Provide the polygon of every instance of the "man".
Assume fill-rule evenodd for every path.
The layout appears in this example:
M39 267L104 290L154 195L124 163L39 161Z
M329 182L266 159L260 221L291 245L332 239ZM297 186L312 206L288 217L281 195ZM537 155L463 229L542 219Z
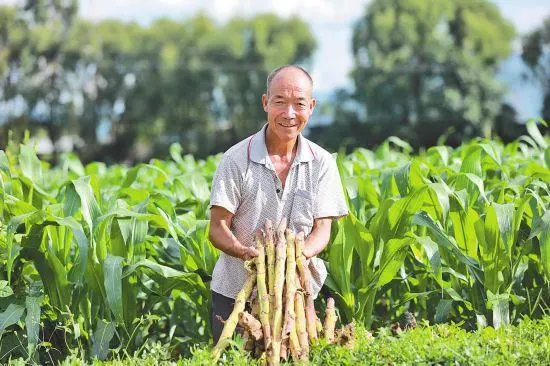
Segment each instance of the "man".
M234 299L244 284L247 275L242 262L257 256L253 238L255 230L264 227L266 219L270 219L276 227L283 218L287 219L287 226L297 233L303 231L306 237L303 255L308 259L312 277L314 297L318 294L327 274L322 260L314 257L328 245L332 220L348 213L341 183L335 160L330 153L303 137L301 133L314 109L316 102L312 97L313 81L305 69L294 65L287 65L272 71L268 77L266 94L262 96L263 109L267 114L267 124L257 133L231 147L223 156L214 177L210 204L211 217L209 238L215 247L222 251L214 270L211 284L212 296L212 325L215 344L219 339L223 326L217 315L226 320L233 309Z

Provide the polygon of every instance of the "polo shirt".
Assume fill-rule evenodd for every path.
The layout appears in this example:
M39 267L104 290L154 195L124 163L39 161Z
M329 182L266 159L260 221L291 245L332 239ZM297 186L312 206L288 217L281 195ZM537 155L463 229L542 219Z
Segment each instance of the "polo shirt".
M284 187L276 174L275 168L269 156L265 142L265 134L267 123L260 131L233 146L223 154L213 179L210 206L221 206L234 214L230 229L240 243L246 246L255 246L254 235L258 228L263 228L267 219L271 220L275 229L283 218L287 218L287 227L293 230L296 234L303 230L306 237L311 233L314 219L328 217L337 218L349 214L335 158L326 150L299 134L297 151L286 179ZM211 284L211 290L227 297L234 299L244 284L247 274L242 260L222 252L214 268ZM312 257L309 266L312 277L313 297L317 296L327 276L325 265L320 258Z

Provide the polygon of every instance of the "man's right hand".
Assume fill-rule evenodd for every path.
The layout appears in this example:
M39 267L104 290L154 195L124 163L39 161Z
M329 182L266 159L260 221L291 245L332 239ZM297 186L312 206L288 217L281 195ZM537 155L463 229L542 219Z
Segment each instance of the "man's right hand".
M258 252L256 248L252 247L250 247L242 246L241 250L240 251L240 255L239 257L245 261L249 260L258 256Z

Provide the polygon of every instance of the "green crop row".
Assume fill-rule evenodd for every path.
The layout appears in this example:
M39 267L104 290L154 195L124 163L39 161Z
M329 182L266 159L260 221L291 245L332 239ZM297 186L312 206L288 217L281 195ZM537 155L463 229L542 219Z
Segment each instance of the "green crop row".
M325 256L329 269L328 287L334 295L346 321L357 319L370 327L375 314L399 314L405 310L413 311L423 318L441 322L450 319L467 322L472 328L489 324L499 327L521 314L538 317L549 307L550 253L550 149L534 123L530 122L528 129L531 135L508 145L489 140L475 140L454 150L444 146L435 146L416 156L410 154L410 148L406 142L393 138L374 151L360 149L345 158L341 156L338 161L342 178L346 188L351 214L336 225L331 246Z

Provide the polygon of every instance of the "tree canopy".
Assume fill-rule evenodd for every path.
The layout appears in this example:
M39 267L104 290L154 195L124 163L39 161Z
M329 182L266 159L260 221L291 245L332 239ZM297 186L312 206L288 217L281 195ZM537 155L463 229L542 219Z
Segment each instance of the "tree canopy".
M5 131L9 128L19 130L45 128L54 142L61 134L78 134L84 141L81 152L85 159L122 160L131 155L142 154L146 156L165 153L170 143L179 141L185 152L204 156L228 147L258 128L265 118L261 105L261 95L265 90L265 80L269 71L279 65L290 63L309 65L316 43L309 26L297 17L283 18L270 14L263 14L248 18L235 18L221 25L202 13L185 20L158 19L149 26L115 20L107 20L95 23L77 18L74 4L67 8L55 7L42 2L37 2L24 9L1 7L0 41L7 47L0 55L2 100L5 105L18 105L1 127ZM53 17L28 16L32 13L57 15Z
M367 134L373 134L371 143L393 134L405 136L416 144L426 146L436 143L437 138L451 128L458 139L479 135L490 136L494 119L500 109L504 90L495 77L497 65L510 54L515 31L511 23L503 18L496 5L486 1L456 0L375 0L366 7L365 13L354 26L352 43L354 66L351 76L356 87L350 96L356 103L356 118L350 118L348 110L339 109L335 121L353 121ZM352 145L361 144L351 135L349 140Z

